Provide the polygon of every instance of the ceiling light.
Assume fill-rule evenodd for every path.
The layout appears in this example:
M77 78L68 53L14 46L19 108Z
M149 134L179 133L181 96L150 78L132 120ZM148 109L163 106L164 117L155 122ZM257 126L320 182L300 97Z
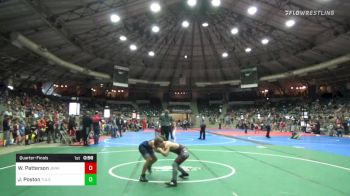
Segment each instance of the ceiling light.
M127 39L127 37L123 35L122 35L118 38L122 41L126 41Z
M148 55L152 57L156 55L155 54L153 51L149 51L148 54Z
M245 49L246 54L247 53L249 53L253 50L252 49L248 47L248 48Z
M220 6L221 2L220 0L212 0L211 2L212 6L216 7Z
M186 20L182 22L182 27L186 28L189 27L189 22Z
M206 22L204 22L203 24L202 22L202 27L208 27L210 25Z
M137 46L135 44L131 44L129 48L131 48L129 49L133 51L137 50Z
M111 22L116 23L120 21L120 17L116 14L112 14L111 16L110 14L110 18Z
M222 57L224 58L228 57L228 53L227 52L223 52L225 53L222 53Z
M285 27L291 27L295 25L295 20L291 20L293 19L286 21L285 25L287 26Z
M255 15L257 11L257 7L253 6L249 7L247 11L249 15Z
M186 55L183 57L186 59L189 57Z
M197 0L187 0L187 4L191 7L193 7L197 4Z
M261 42L264 46L265 45L269 43L269 40L266 38L265 38L261 40Z
M153 2L152 4L151 2L150 9L151 11L155 13L159 12L161 9L161 7L159 3L157 2Z
M231 34L235 35L236 34L239 32L238 28L235 27L231 29Z
M160 29L157 25L153 25L152 27L152 31L155 33L158 33Z
M327 3L333 0L317 0L318 2L323 3Z

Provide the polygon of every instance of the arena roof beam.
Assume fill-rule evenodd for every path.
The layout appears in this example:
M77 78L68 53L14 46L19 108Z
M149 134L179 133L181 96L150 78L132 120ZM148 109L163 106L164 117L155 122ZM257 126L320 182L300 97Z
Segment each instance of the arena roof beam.
M47 49L43 48L30 40L22 35L18 33L13 33L11 34L12 40L17 42L24 47L25 47L35 53L60 66L70 69L70 70L79 72L100 79L107 80L111 80L111 76L107 74L98 72L88 69L82 67L63 60L48 51Z
M115 0L112 4L108 5L107 1L102 1L98 0L93 2L87 3L84 2L84 4L73 9L63 12L53 15L58 18L58 17L62 18L64 22L69 22L85 18L85 17L89 17L94 16L97 14L106 14L105 12L110 10L113 9L124 7L127 2L126 0L123 0L115 2ZM141 2L139 0L135 0L132 2L137 2L137 1ZM98 8L94 8L92 7L97 7Z
M171 47L170 40L172 37L168 36L175 32L176 31L175 35L176 34L178 34L180 30L179 28L176 28L176 23L175 23L172 28L169 32L169 34L164 35L162 40L161 38L157 44L155 44L155 47L157 47L157 58L156 62L152 67L152 69L157 69L159 73L161 64L164 61L167 56L167 54L169 51ZM157 77L157 73L155 73L152 75L147 75L146 76L147 72L143 72L141 76L141 79L146 79L153 80ZM163 54L163 55L160 54L164 53ZM159 47L158 45L159 42Z
M284 41L285 40L289 42L290 47L292 47L294 43L290 43L291 41L296 42L299 44L308 45L312 45L312 42L311 42L307 39L299 36L290 32L280 29L260 19L253 19L249 18L242 14L238 12L235 12L226 8L222 8L224 9L222 13L221 12L222 17L231 18L232 18L233 22L240 23L242 24L240 25L246 25L251 29L253 29L261 33L265 34L269 36L273 36L271 35L273 32L277 32L282 35L279 38ZM263 29L258 28L263 26Z
M274 41L281 42L284 48L288 48L293 50L285 50L275 49L269 50L269 53L272 53L273 55L278 54L278 58L287 57L286 55L288 54L293 55L297 58L300 58L294 55L296 55L296 54L307 51L307 50L312 48L316 46L312 43L304 39L294 35L294 34L287 33L286 31L278 29L273 26L270 26L271 31L276 31L279 33L283 33L281 34L283 35L277 37L271 36L272 37ZM249 22L247 22L243 23L247 25L251 28L254 29L258 29L258 27L266 23L261 23L260 20L253 20L249 18L244 19ZM236 19L237 15L237 14L232 12L228 9L227 12L231 12L231 14L227 14L227 16L231 15L231 18L233 15ZM327 41L331 41L329 40L335 37L329 36L327 36ZM293 40L297 40L297 43L293 44ZM298 47L294 47L294 45L302 45ZM264 66L269 69L265 64L261 64ZM264 34L271 35L271 33L270 33L266 33ZM319 35L315 40L319 39L318 38L318 37L323 35ZM266 54L262 54L258 56L263 56ZM319 50L314 51L318 53L319 53ZM340 35L341 34L336 35L339 37ZM283 50L283 53L279 52ZM284 39L287 37L289 39ZM283 43L280 41L281 39ZM258 31L262 32L261 30ZM326 40L323 41L326 42ZM275 56L274 59L276 59ZM287 45L284 44L286 43Z
M179 63L181 56L186 38L187 33L184 31L182 34L182 35L179 48L176 55L175 59L173 63L173 66L172 66L168 68L172 68L170 69L172 70L178 70L176 69ZM178 77L178 76L176 72L176 71L175 72L171 74L170 80L173 86L175 83L175 78ZM178 69L180 73L183 70ZM190 58L192 58L191 56ZM181 73L180 74L181 76Z
M209 34L209 30L206 31L206 35L208 39L208 40L213 52L214 52L216 60L217 61L220 68L219 69L220 72L222 77L219 78L224 78L224 80L227 80L227 78L225 74L224 73L223 69L223 65L222 61L220 57L220 55L217 50L217 48L214 43L210 33Z
M207 60L204 46L203 39L203 32L199 25L201 24L197 23L198 28L199 32L200 43L201 47L202 58L203 58L204 69L206 77L207 78L209 78L208 69ZM192 36L193 38L193 35L194 31L193 31ZM193 72L192 65L191 67L191 68Z
M238 44L236 39L235 37L231 37L231 39L226 36L228 35L224 35L224 37L225 41L222 43L228 45L227 48L231 48L227 51L230 52L234 55L235 58L232 58L235 62L238 67L240 68L242 65L242 63L238 57L236 52L235 49L235 47L236 49ZM214 27L217 33L223 31L218 28L222 26L223 26L224 29L229 29L231 28L227 25L229 24L226 20L226 19L221 13L217 13L221 19L222 20L215 21L211 21L211 24L212 22ZM235 24L235 22L231 23L234 24ZM229 41L232 40L233 40L233 42ZM238 41L241 41L238 39L237 37ZM232 45L229 44L232 43ZM241 48L242 50L244 49L242 48ZM239 44L241 44L240 42Z
M296 41L290 40L285 40L286 37L279 37L281 36L276 37L276 35L272 36L273 29L269 28L260 29L261 23L254 21L242 21L242 17L237 15L228 14L222 13L218 13L223 19L218 22L218 26L223 28L221 29L228 29L232 28L226 24L241 24L241 31L248 28L242 28L245 26L252 30L253 34L248 32L242 32L238 35L227 38L227 40L233 39L235 42L227 41L224 44L228 45L233 48L232 52L235 54L237 61L236 63L240 68L243 63L242 60L237 57L236 50L244 51L246 43L253 43L250 45L257 49L261 50L255 53L258 53L263 50L266 53L260 54L256 54L255 57L257 62L266 68L265 70L270 74L272 73L272 70L267 66L261 62L262 57L265 57L267 53L271 59L277 59L276 56L279 57L281 56L281 51L288 51L289 54L293 54L297 51L306 48L304 47L296 47L294 46L304 42L299 41L295 39L298 43L298 44L292 44ZM256 37L262 37L269 36L273 40L272 46L267 50L265 50L266 46L263 47L260 42ZM251 35L249 37L245 36L246 33L249 33ZM245 41L244 43L241 38L243 36ZM234 43L234 45L230 46L229 42L230 43ZM287 36L287 38L291 39L291 36ZM218 32L223 31L218 29L217 29ZM249 41L249 38L254 41Z
M162 65L163 67L163 64L168 55L168 54L170 51L170 50L173 46L172 42L171 42L169 43L168 43L167 47L164 53L160 59L160 61L159 59L156 67L155 65L155 69L158 69L160 72ZM175 41L177 37L178 37L180 33L179 33L181 29L180 27L177 27L177 32L174 34L172 35L175 37L172 37ZM151 81L152 80L156 80L159 73L156 72L154 73L149 77Z
M321 70L330 69L336 67L340 64L345 63L350 61L350 53L345 55L335 58L331 60L309 66L305 68L298 69L290 71L272 75L266 76L260 78L259 81L263 81L272 82L291 77L300 76L300 77L305 76L305 74L316 72ZM212 83L213 82L197 82L195 86L202 87L213 85L224 85L222 84L238 85L240 82L240 80L234 80L232 81L224 81Z
M350 61L350 54L346 54L346 55L340 57L321 63L309 66L308 67L295 70L278 74L271 75L269 76L265 76L260 78L260 81L271 81L289 77L294 76L304 75L309 73L325 69L328 69L338 65L339 64L344 63Z
M127 9L128 17L133 17L137 15L142 14L149 11L148 6L149 0L130 0L114 1L110 4L108 4L108 1L103 1L97 0L99 1L94 1L85 5L79 6L73 9L53 15L56 17L62 18L63 22L70 22L82 19L96 15L104 15L108 14L112 10L116 10L120 9L121 13ZM162 2L162 7L170 6L179 2L179 0L167 0ZM97 5L101 5L95 9L90 8Z
M190 72L194 71L193 70L193 66L194 62L193 64L194 56L194 48L195 36L195 32L196 24L199 24L196 17L195 17L193 13L191 19L192 20L191 27L192 25L191 38L191 43L190 54L190 58L189 67L191 71ZM189 74L190 82L191 85L192 83L192 76L193 75ZM200 28L198 28L198 31L200 31ZM180 66L182 66L182 70L183 69L183 65ZM187 66L186 69L187 70L188 70ZM183 70L181 71L184 72Z
M53 20L53 16L46 6L43 5L41 1L35 0L29 1L31 0L22 0L22 2L23 2L27 5L44 20L47 24L65 40L75 46L79 48L83 51L87 52L92 55L96 56L93 48L88 48L82 45L75 35L74 37L68 28L66 28L64 23L59 20Z

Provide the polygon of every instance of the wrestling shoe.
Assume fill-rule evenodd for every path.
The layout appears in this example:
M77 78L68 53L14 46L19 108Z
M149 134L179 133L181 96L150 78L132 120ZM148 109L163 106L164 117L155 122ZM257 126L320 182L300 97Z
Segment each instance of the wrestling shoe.
M139 181L142 182L148 182L147 178L143 175L141 175Z
M172 181L165 183L167 186L172 187L176 187L177 186L177 182L172 180Z
M188 177L190 175L188 173L184 173L178 176L183 179L184 179Z

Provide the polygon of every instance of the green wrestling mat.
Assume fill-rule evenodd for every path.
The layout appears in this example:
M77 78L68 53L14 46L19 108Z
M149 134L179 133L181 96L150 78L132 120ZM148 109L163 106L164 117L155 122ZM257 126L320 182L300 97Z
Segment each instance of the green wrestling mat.
M180 195L184 196L195 195L207 196L220 195L265 196L282 195L333 196L350 195L350 158L343 156L289 147L268 146L264 148L258 148L254 146L195 146L189 147L190 157L182 166L190 173L190 177L186 180L179 179L178 187L167 187L164 183L171 179L171 164L175 156L163 157L157 153L158 161L153 166L153 173L147 176L150 182L141 184L138 180L144 161L141 157L136 147L111 147L107 148L93 147L88 148L74 147L37 148L20 151L22 153L97 153L97 186L63 186L15 187L15 153L0 155L0 185L1 195L8 196L29 196L33 195L64 196L92 195L97 196L117 195L140 196L150 195L155 196L162 195L171 196Z

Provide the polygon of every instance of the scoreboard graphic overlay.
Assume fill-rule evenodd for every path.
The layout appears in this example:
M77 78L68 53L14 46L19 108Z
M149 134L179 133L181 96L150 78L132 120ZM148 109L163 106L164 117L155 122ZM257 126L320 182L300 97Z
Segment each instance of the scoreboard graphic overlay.
M16 154L16 186L84 186L97 185L97 154Z

